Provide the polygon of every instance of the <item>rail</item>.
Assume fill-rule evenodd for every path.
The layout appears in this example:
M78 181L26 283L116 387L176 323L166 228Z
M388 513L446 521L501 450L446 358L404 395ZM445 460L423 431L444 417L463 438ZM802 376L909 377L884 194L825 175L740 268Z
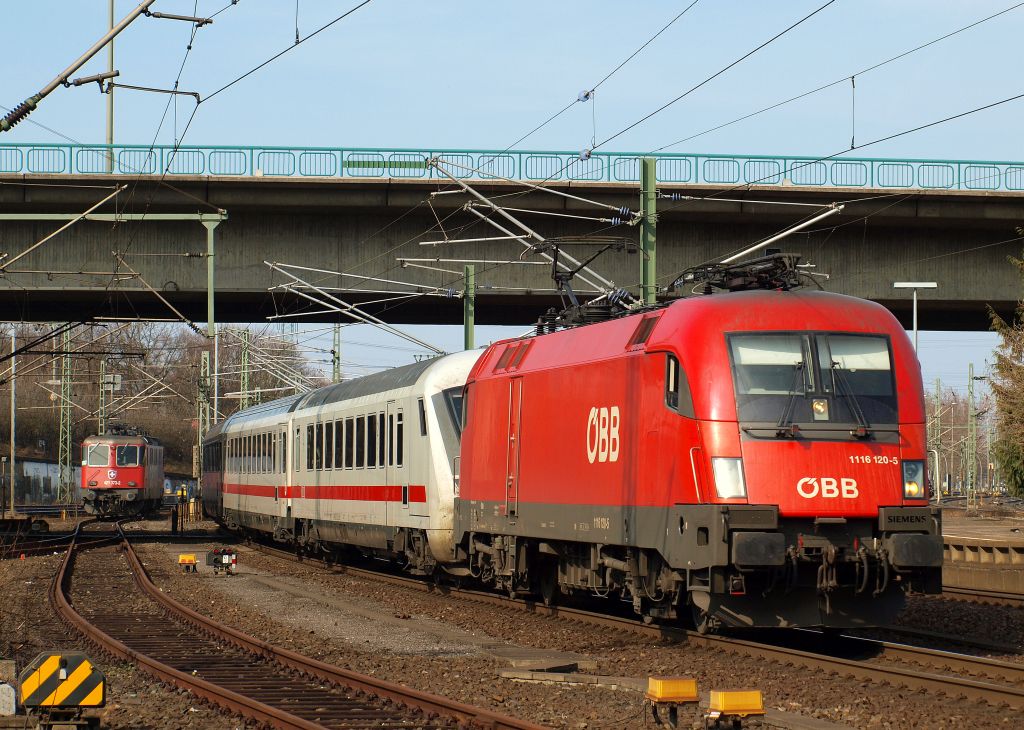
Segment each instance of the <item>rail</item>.
M381 679L339 668L256 639L199 613L173 600L152 582L118 522L115 533L103 536L89 545L118 544L128 561L137 588L175 620L193 625L200 633L222 643L217 655L225 655L231 650L259 657L274 666L321 683L325 697L328 687L335 686L370 695L378 700L414 709L423 713L425 728L445 723L434 718L447 718L463 727L490 728L494 730L541 730L540 726L435 695L418 691ZM265 692L249 694L250 684L223 678L212 667L204 669L211 677L205 680L198 672L187 673L150 655L161 636L137 614L139 642L124 643L81 614L72 603L67 592L75 558L76 544L72 542L50 587L50 601L61 618L109 653L135 664L143 671L159 680L188 691L232 712L238 712L259 723L290 730L315 730L325 724L337 725L339 719L357 715L361 710L359 703L339 700L337 708L318 705L319 721L304 719L294 697L279 702ZM80 526L75 532L76 542L83 534ZM172 635L171 639L177 647L180 637ZM259 689L259 679L253 671L254 682ZM331 704L322 697L317 702Z
M435 592L468 601L495 605L515 610L603 627L660 641L678 642L760 660L766 660L874 683L885 683L914 690L931 691L983 701L997 706L1003 704L1018 710L1024 709L1024 689L1007 684L1024 680L1022 665L992 659L854 636L825 637L819 632L810 631L798 632L806 635L792 646L785 642L767 643L724 635L705 634L665 625L647 624L637 620L561 606L547 606L540 602L505 597L497 594L428 582L404 576L391 575L349 566L334 567L346 574L429 593ZM911 663L918 667L913 668L835 656L820 651L832 639L861 646L874 652L878 658ZM285 560L302 560L295 554L254 542L250 547ZM774 637L796 632L772 632L765 629L764 634ZM924 672L919 666L941 673Z
M812 155L802 156L619 152L596 152L586 155L573 151L326 147L230 146L111 145L10 143L0 145L0 174L42 174L105 175L110 161L115 174L324 178L447 179L428 163L438 157L452 177L483 180L501 178L526 181L639 182L641 156L656 157L658 182L706 185L738 185L960 190L1024 191L1024 162L983 160L900 159L842 157L823 160Z

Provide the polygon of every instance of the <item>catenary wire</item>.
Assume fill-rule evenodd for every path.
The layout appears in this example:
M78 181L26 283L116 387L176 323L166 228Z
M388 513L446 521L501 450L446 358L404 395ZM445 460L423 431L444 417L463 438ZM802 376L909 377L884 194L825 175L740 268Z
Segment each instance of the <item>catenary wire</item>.
M828 89L846 82L852 77L860 76L883 67L978 26L986 22L1011 12L1024 6L1022 2L980 19L962 27L877 63L850 74L845 75L833 81L804 92L763 108L665 145L652 150L652 152L659 152L749 119Z
M593 149L601 147L650 119L715 79L804 23L836 2L838 0L830 0L813 11L748 52L685 91L666 103L598 143Z

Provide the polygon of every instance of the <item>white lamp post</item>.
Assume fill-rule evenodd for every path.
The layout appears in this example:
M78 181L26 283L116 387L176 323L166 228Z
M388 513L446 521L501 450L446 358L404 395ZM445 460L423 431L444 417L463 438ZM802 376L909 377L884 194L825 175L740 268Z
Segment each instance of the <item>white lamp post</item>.
M918 351L918 334L917 293L918 289L933 289L937 288L937 282L894 282L893 289L913 289L913 341L915 353Z

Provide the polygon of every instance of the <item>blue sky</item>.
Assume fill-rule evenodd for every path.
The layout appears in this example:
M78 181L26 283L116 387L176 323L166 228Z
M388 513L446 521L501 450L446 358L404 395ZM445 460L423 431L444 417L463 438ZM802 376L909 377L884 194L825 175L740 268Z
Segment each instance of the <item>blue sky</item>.
M690 2L631 3L592 1L492 3L445 0L426 2L375 0L346 19L200 107L185 139L188 144L504 148L591 87ZM849 82L750 120L669 149L684 152L827 155L848 147L854 128L858 142L888 135L1024 91L1018 72L1023 8L857 78L855 119ZM1013 1L838 0L806 23L677 104L608 144L606 150L649 151L862 69L1011 5ZM774 35L825 1L703 0L598 89L594 103L577 105L519 146L525 148L577 150L610 136ZM4 3L5 64L0 80L0 104L10 108L40 88L101 35L107 26L106 0L35 0L30 3ZM295 1L241 0L198 33L180 79L180 88L205 96L295 41ZM1024 160L1020 101L870 148L869 156ZM167 88L174 84L190 33L188 24L142 17L117 40L117 65L124 83ZM182 97L163 120L166 96L125 91L117 93L116 142L173 144L195 104ZM101 142L104 135L104 98L92 87L56 90L30 118L81 142ZM986 334L923 333L921 351L925 377L963 386L969 359L980 368L995 339ZM302 37L355 4L326 0L298 0L299 32ZM24 122L0 141L60 141L36 125ZM158 0L152 10L192 15L196 0ZM228 5L230 0L198 0L198 15L208 15ZM84 75L106 69L103 52L78 73ZM132 0L117 0L118 18L136 5Z

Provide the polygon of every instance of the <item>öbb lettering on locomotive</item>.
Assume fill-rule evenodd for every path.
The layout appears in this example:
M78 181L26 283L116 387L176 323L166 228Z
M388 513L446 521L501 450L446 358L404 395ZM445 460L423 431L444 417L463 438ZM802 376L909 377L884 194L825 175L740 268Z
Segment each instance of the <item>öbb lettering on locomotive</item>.
M702 630L718 626L855 626L886 623L904 606L906 590L940 591L942 551L940 513L930 506L925 466L925 418L919 368L907 335L889 311L871 302L820 292L751 291L685 298L661 308L425 361L250 408L218 424L206 435L203 457L203 498L206 511L230 529L269 536L313 553L358 552L395 561L413 574L449 573L505 592L533 594L550 603L579 593L622 598L647 619L670 621L694 620Z
M590 409L587 425L587 455L590 464L597 462L601 463L618 461L619 453L619 431L620 415L618 406L609 407L594 407Z

